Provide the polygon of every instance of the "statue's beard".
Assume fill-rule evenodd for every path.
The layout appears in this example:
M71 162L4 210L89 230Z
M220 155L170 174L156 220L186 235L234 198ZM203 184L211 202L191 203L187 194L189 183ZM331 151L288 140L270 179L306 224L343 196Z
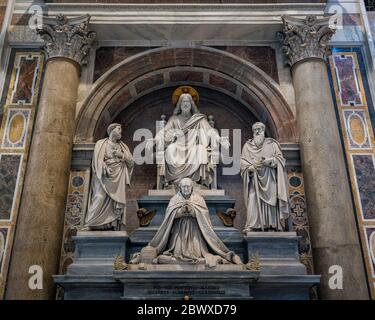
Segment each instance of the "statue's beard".
M262 146L265 139L265 135L264 132L263 132L256 135L255 135L253 140L255 144L257 147Z
M181 112L181 114L185 117L191 116L191 112L190 109L182 109Z

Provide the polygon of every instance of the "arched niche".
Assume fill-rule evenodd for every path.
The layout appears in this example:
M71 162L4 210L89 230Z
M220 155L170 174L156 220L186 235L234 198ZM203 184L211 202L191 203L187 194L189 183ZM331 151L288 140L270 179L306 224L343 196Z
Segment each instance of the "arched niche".
M260 120L265 122L273 133L273 136L281 142L297 142L297 130L294 116L291 110L282 94L278 85L274 80L254 65L238 57L220 50L206 47L172 48L167 47L154 49L138 54L126 59L110 69L96 81L84 102L78 115L75 138L75 142L94 142L96 132L115 119L118 114L138 99L147 94L164 87L171 87L181 84L197 85L211 88L234 98L247 108Z
M148 128L155 134L155 123L163 113L169 118L173 111L171 96L175 88L181 85L189 85L194 87L200 95L199 109L205 115L213 114L217 129L241 129L241 145L252 136L251 125L256 121L263 121L267 126L267 135L275 138L284 143L293 143L297 141L297 135L294 116L280 91L277 83L257 67L233 55L212 48L162 48L152 50L130 57L112 68L97 80L82 107L78 117L75 140L76 143L92 143L104 137L108 124L119 121L124 127L123 139L132 151L139 142L133 141L133 133L140 128ZM135 213L137 207L136 200L156 185L156 165L135 166L132 187L128 192L128 229L131 233L138 225ZM245 209L242 193L242 183L240 175L222 177L222 170L218 169L218 187L226 190L227 195L236 199L236 208L238 212L235 225L241 229L245 221Z

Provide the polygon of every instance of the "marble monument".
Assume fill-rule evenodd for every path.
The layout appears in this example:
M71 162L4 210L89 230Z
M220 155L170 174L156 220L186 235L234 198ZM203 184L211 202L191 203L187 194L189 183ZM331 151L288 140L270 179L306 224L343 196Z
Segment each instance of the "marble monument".
M180 182L178 192L170 201L166 210L165 217L158 231L145 249L150 253L154 247L155 257L151 263L158 264L181 264L185 263L204 264L210 267L214 267L218 264L242 264L240 257L228 249L215 232L210 221L208 209L203 197L194 191L193 182L191 178L183 178ZM135 254L131 262L136 263L142 262L142 250L140 253Z
M167 189L173 186L177 187L179 182L182 178L189 177L202 188L207 189L211 189L215 180L213 167L216 160L212 158L211 150L216 150L220 143L224 148L229 148L230 144L227 137L220 137L217 131L209 123L206 116L200 112L197 106L199 96L194 88L187 86L183 86L176 89L173 95L173 100L176 105L174 112L163 128L159 131L154 139L149 139L147 143L147 149L150 150L155 143L159 153L164 151L164 163L159 164L158 173L162 189Z
M254 137L246 142L243 148L241 158L241 174L243 178L245 204L247 208L247 219L244 231L245 234L250 231L283 231L283 225L289 214L288 191L287 177L285 167L285 161L279 144L275 139L265 137L265 125L260 122L256 122L252 127Z
M120 230L121 224L126 225L126 186L129 186L134 165L132 155L129 149L121 140L122 129L120 124L113 123L108 126L107 130L108 138L100 140L96 143L92 163L92 173L91 188L89 198L89 204L84 226L85 230L106 230L111 229Z

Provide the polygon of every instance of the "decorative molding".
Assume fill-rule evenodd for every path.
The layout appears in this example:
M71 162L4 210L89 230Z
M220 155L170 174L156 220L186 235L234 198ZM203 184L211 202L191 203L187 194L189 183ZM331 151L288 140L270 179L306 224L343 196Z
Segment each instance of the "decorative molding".
M290 171L292 172L288 172L288 188L290 208L290 218L289 229L296 232L297 235L301 237L299 243L299 251L300 261L306 266L308 274L314 274L314 267L313 263L311 243L307 207L305 196L304 180L302 172Z
M331 17L325 17L320 19L316 16L312 15L308 15L305 19L301 19L288 16L282 16L283 27L283 31L278 33L279 36L282 42L282 48L287 58L287 62L291 67L300 61L313 58L326 60L327 54L327 46L329 41L336 31L330 24L334 23L335 26L337 22L335 18Z
M229 208L225 211L227 212L217 211L217 215L222 222L224 226L229 227L233 227L235 216L236 218L236 210L233 209L233 208Z
M280 17L280 14L296 14L301 16L305 16L309 14L323 14L326 4L322 3L268 3L264 4L240 3L219 4L207 3L201 3L197 4L191 3L186 4L182 3L105 3L46 3L42 6L44 11L51 15L56 15L60 13L72 16L79 16L87 13L92 16L92 23L99 24L117 23L122 24L157 23L167 24L190 23L200 24L204 21L207 23L239 23L239 18L241 23L255 23L269 21L275 23L279 23L279 21L275 21L274 17ZM27 13L31 3L17 2L14 9L14 14L23 14Z
M139 220L139 223L140 227L145 227L149 225L156 214L157 210L148 211L148 210L144 208L141 208L137 210L137 216Z
M92 31L89 31L88 27L90 19L89 15L68 19L65 15L59 14L54 18L43 17L43 23L42 28L37 28L36 31L39 36L44 40L44 50L46 54L46 59L59 58L67 58L73 60L80 66L85 63L85 59L96 37L96 33Z

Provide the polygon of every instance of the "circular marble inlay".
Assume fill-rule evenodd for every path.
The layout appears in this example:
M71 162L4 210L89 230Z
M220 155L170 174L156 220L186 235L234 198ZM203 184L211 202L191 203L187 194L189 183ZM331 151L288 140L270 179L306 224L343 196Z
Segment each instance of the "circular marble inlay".
M16 113L11 119L9 123L9 128L8 139L10 143L15 144L19 142L22 138L25 126L25 120L23 115L19 113Z
M349 131L353 141L358 145L361 145L366 142L366 133L363 121L361 117L354 113L350 115L349 120Z
M76 176L72 178L72 185L77 188L82 186L84 181L84 179L80 176Z
M289 183L290 185L296 188L300 186L301 186L302 182L300 178L301 177L296 176L292 176L291 178L290 176Z

